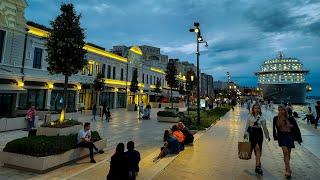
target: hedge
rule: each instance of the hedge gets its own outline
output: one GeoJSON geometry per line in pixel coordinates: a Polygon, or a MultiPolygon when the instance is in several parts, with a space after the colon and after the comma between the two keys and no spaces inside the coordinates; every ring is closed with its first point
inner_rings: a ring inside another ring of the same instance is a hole
{"type": "Polygon", "coordinates": [[[157,114],[157,116],[168,117],[178,117],[178,115],[176,113],[167,111],[159,111],[157,114]]]}
{"type": "MultiPolygon", "coordinates": [[[[72,149],[77,148],[77,134],[71,134],[73,135],[63,136],[39,136],[25,137],[13,140],[13,141],[8,142],[3,150],[3,151],[8,152],[27,155],[38,157],[43,157],[53,155],[60,154],[72,149]]],[[[98,132],[94,131],[92,132],[91,133],[93,142],[95,142],[101,140],[101,138],[98,132]]]]}

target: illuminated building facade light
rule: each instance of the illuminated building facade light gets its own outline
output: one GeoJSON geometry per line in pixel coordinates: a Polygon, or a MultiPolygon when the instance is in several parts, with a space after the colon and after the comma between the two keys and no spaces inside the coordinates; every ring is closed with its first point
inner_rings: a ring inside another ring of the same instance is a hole
{"type": "Polygon", "coordinates": [[[151,67],[150,70],[161,74],[166,74],[164,71],[164,70],[157,68],[151,67]]]}

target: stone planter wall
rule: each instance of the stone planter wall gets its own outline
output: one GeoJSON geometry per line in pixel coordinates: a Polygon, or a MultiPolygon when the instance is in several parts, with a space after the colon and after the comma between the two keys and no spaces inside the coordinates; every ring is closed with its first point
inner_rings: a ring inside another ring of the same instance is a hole
{"type": "Polygon", "coordinates": [[[160,122],[167,122],[176,123],[180,121],[179,117],[169,117],[157,116],[157,120],[160,122]]]}
{"type": "Polygon", "coordinates": [[[43,127],[39,127],[37,131],[37,135],[54,136],[61,135],[59,136],[65,135],[76,134],[81,130],[82,126],[83,125],[77,125],[75,126],[63,128],[55,128],[43,127]]]}
{"type": "MultiPolygon", "coordinates": [[[[1,118],[0,121],[0,132],[3,131],[9,131],[13,130],[26,129],[28,125],[28,123],[25,117],[17,117],[15,118],[1,118]]],[[[35,123],[34,121],[35,127],[38,127],[38,121],[39,117],[37,115],[35,118],[35,123]]]]}
{"type": "MultiPolygon", "coordinates": [[[[4,165],[4,167],[13,168],[15,169],[27,171],[39,173],[45,173],[63,166],[69,163],[83,158],[88,156],[89,154],[89,149],[87,148],[78,148],[67,151],[61,154],[43,157],[37,157],[19,154],[6,152],[0,152],[0,160],[4,165]]],[[[106,147],[106,140],[101,140],[94,143],[95,145],[98,149],[102,149],[106,147]]]]}

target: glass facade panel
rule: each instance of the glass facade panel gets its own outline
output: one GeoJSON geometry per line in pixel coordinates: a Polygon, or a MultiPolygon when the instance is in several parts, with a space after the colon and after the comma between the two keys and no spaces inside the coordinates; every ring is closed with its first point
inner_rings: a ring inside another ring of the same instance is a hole
{"type": "Polygon", "coordinates": [[[40,89],[29,89],[28,88],[27,93],[22,93],[20,94],[19,103],[19,109],[28,109],[29,107],[29,105],[33,105],[38,110],[43,110],[45,109],[46,91],[48,90],[40,89]]]}
{"type": "Polygon", "coordinates": [[[109,108],[114,108],[114,92],[102,92],[104,93],[100,93],[100,104],[102,105],[106,104],[109,108]]]}
{"type": "MultiPolygon", "coordinates": [[[[51,110],[54,111],[61,111],[62,107],[63,99],[63,90],[52,90],[51,96],[51,100],[50,102],[51,106],[51,110]]],[[[75,109],[75,98],[76,92],[71,90],[68,90],[68,99],[67,112],[74,111],[75,109]]]]}
{"type": "Polygon", "coordinates": [[[6,32],[2,30],[0,30],[0,62],[1,64],[2,60],[4,49],[5,36],[6,32]]]}

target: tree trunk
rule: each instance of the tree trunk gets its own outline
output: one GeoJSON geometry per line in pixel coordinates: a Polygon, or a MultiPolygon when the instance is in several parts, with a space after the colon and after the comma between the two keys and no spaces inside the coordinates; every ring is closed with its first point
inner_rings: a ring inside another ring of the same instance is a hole
{"type": "Polygon", "coordinates": [[[170,88],[171,92],[171,98],[170,96],[171,107],[173,110],[173,102],[172,91],[172,87],[170,88]]]}
{"type": "Polygon", "coordinates": [[[68,94],[67,90],[68,86],[68,77],[69,76],[65,75],[64,89],[64,93],[63,104],[60,118],[60,122],[63,122],[65,119],[65,115],[67,107],[68,101],[68,94]]]}

